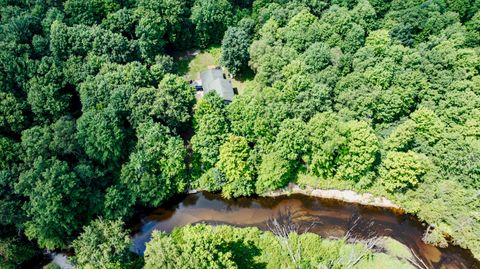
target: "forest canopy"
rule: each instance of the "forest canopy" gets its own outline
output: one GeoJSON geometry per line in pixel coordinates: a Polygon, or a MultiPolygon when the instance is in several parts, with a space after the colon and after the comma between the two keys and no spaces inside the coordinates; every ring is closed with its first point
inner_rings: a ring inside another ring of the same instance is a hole
{"type": "MultiPolygon", "coordinates": [[[[111,221],[116,232],[141,207],[155,207],[190,188],[221,192],[226,197],[264,194],[284,187],[290,182],[318,188],[348,189],[387,197],[431,225],[425,238],[428,242],[442,246],[452,243],[471,250],[476,258],[480,255],[480,0],[325,0],[319,1],[295,0],[0,0],[0,215],[0,267],[15,268],[44,249],[82,248],[76,261],[84,264],[88,259],[81,241],[105,240],[111,231],[102,231],[111,221]],[[189,50],[204,49],[212,46],[221,47],[220,65],[236,78],[252,77],[244,91],[228,104],[213,92],[196,101],[195,90],[184,77],[177,56],[189,50]]],[[[178,229],[173,235],[156,234],[152,246],[159,244],[177,251],[193,247],[182,245],[182,238],[196,237],[191,229],[212,229],[203,227],[178,229]]],[[[123,252],[128,239],[119,238],[108,257],[95,256],[95,260],[106,263],[135,263],[123,252]]],[[[229,253],[215,253],[227,268],[233,263],[229,253]]],[[[157,257],[145,260],[147,268],[157,257]]],[[[178,256],[172,263],[184,262],[178,256]]],[[[244,230],[245,234],[261,232],[244,230]]]]}

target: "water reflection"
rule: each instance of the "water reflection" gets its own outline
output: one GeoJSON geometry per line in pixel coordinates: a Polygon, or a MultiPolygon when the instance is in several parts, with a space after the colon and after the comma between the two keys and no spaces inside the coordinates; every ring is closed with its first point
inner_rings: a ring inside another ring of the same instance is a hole
{"type": "Polygon", "coordinates": [[[403,243],[414,251],[432,268],[444,269],[448,268],[471,269],[480,269],[480,266],[469,251],[456,247],[450,247],[442,249],[423,243],[421,239],[425,229],[424,225],[411,216],[394,212],[390,210],[347,203],[334,200],[323,199],[301,195],[284,196],[273,198],[242,198],[227,200],[218,195],[204,192],[185,196],[181,200],[177,200],[163,208],[158,208],[142,219],[136,227],[133,239],[132,251],[142,254],[145,249],[145,244],[150,240],[153,230],[161,230],[169,232],[176,227],[197,223],[226,224],[242,227],[254,226],[264,230],[268,230],[267,221],[287,210],[292,211],[293,221],[302,225],[310,225],[309,231],[326,238],[341,238],[349,231],[357,238],[368,238],[374,236],[389,236],[403,243]]]}

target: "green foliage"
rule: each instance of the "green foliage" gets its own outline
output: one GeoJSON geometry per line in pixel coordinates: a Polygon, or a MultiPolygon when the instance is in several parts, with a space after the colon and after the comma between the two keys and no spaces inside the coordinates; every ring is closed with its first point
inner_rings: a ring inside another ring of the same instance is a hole
{"type": "Polygon", "coordinates": [[[15,191],[29,198],[29,201],[25,204],[25,208],[30,220],[25,223],[26,228],[25,233],[31,239],[36,239],[39,245],[49,249],[53,249],[59,247],[66,247],[85,217],[95,213],[92,208],[86,207],[85,199],[90,199],[94,203],[96,194],[92,193],[87,194],[84,183],[82,179],[82,175],[76,174],[80,171],[74,171],[66,162],[54,159],[45,159],[38,157],[33,164],[32,168],[22,173],[15,187],[15,191]]]}
{"type": "Polygon", "coordinates": [[[221,41],[223,33],[227,28],[227,27],[233,23],[233,8],[230,2],[226,0],[196,0],[192,8],[191,20],[195,27],[195,39],[199,46],[204,48],[210,44],[217,44],[221,41]]]}
{"type": "Polygon", "coordinates": [[[338,120],[334,115],[327,113],[321,113],[312,118],[308,124],[308,128],[310,135],[309,139],[311,146],[311,154],[307,158],[307,162],[309,169],[313,174],[326,179],[336,177],[349,180],[358,181],[372,170],[375,161],[379,150],[379,142],[372,128],[365,122],[352,121],[344,123],[338,120]]]}
{"type": "Polygon", "coordinates": [[[128,162],[123,165],[120,178],[122,183],[128,188],[130,194],[136,200],[146,205],[155,206],[159,205],[172,195],[183,190],[185,186],[185,165],[184,160],[186,155],[186,151],[182,140],[178,137],[171,134],[167,128],[159,124],[148,122],[139,126],[137,130],[138,141],[134,151],[130,156],[128,162]]]}
{"type": "Polygon", "coordinates": [[[73,261],[81,268],[110,268],[125,267],[129,260],[129,247],[131,243],[128,232],[123,229],[123,223],[120,221],[107,221],[102,219],[98,219],[84,227],[84,231],[80,235],[72,244],[75,254],[73,261]]]}
{"type": "Polygon", "coordinates": [[[420,185],[418,191],[409,191],[404,197],[400,197],[400,200],[407,210],[409,212],[416,214],[422,219],[429,220],[434,229],[427,236],[428,242],[445,247],[448,243],[444,237],[445,233],[451,235],[454,243],[471,249],[473,253],[478,253],[479,249],[479,236],[478,232],[480,227],[478,220],[480,209],[480,203],[476,190],[462,187],[462,185],[454,180],[428,181],[420,185]]]}
{"type": "Polygon", "coordinates": [[[294,166],[309,150],[309,145],[308,140],[307,127],[305,123],[301,120],[297,119],[287,119],[280,124],[280,129],[272,146],[272,151],[277,153],[283,158],[290,161],[294,166]]]}
{"type": "Polygon", "coordinates": [[[382,163],[380,170],[381,183],[385,186],[386,190],[393,192],[394,191],[404,191],[408,189],[417,187],[419,183],[423,181],[424,175],[432,169],[432,165],[430,160],[424,155],[410,151],[408,152],[388,152],[382,163]]]}
{"type": "Polygon", "coordinates": [[[322,239],[317,235],[309,233],[298,235],[292,231],[285,240],[269,232],[262,232],[255,228],[236,228],[229,226],[209,226],[200,224],[193,226],[187,226],[175,229],[171,235],[156,231],[153,235],[153,239],[147,244],[147,249],[145,253],[145,268],[269,268],[313,268],[325,266],[332,266],[332,268],[348,268],[348,265],[358,258],[356,268],[414,268],[407,262],[385,254],[373,253],[360,244],[349,244],[342,240],[330,240],[322,239]],[[298,243],[301,258],[297,264],[293,263],[288,253],[287,244],[296,251],[298,243]],[[386,263],[387,267],[383,267],[386,263]]]}
{"type": "Polygon", "coordinates": [[[248,54],[248,50],[252,37],[247,31],[248,30],[238,27],[229,27],[225,33],[224,37],[222,41],[222,48],[221,57],[220,61],[222,65],[226,67],[231,74],[235,76],[239,74],[243,70],[246,68],[249,59],[248,54]]]}
{"type": "Polygon", "coordinates": [[[17,162],[19,158],[18,154],[21,150],[19,144],[17,143],[13,140],[6,137],[0,136],[0,161],[1,159],[0,166],[0,170],[7,170],[12,165],[16,162],[17,162]]]}
{"type": "Polygon", "coordinates": [[[118,1],[112,0],[89,0],[85,1],[79,0],[67,0],[64,4],[64,11],[68,17],[69,22],[72,24],[82,24],[89,25],[96,24],[100,23],[106,14],[113,11],[119,7],[118,1]]]}
{"type": "Polygon", "coordinates": [[[190,229],[188,228],[176,231],[178,232],[170,237],[164,233],[160,232],[155,232],[152,239],[147,247],[145,254],[145,268],[232,268],[236,268],[235,264],[232,260],[232,253],[226,251],[222,251],[221,247],[226,241],[219,237],[214,237],[206,231],[190,229]]]}
{"type": "Polygon", "coordinates": [[[56,21],[52,23],[50,37],[50,49],[53,55],[60,59],[65,59],[72,55],[83,57],[87,56],[88,53],[99,56],[105,56],[110,60],[116,62],[124,63],[134,58],[136,52],[134,48],[134,43],[132,43],[120,34],[105,30],[95,25],[90,27],[83,25],[77,25],[70,27],[60,22],[56,21]]]}
{"type": "Polygon", "coordinates": [[[313,15],[307,11],[304,10],[293,17],[288,23],[281,33],[282,34],[287,46],[291,47],[298,51],[303,51],[307,48],[313,43],[320,40],[320,30],[318,18],[313,15]]]}
{"type": "Polygon", "coordinates": [[[414,256],[409,248],[398,241],[392,238],[388,237],[383,237],[381,243],[380,243],[383,248],[384,248],[386,253],[392,256],[404,258],[410,258],[410,259],[414,256]]]}
{"type": "Polygon", "coordinates": [[[61,267],[56,264],[52,262],[42,267],[42,269],[61,269],[61,267]]]}
{"type": "Polygon", "coordinates": [[[124,157],[125,134],[120,121],[111,107],[99,111],[95,110],[90,110],[86,112],[79,118],[77,128],[77,139],[84,149],[86,154],[91,158],[102,163],[112,162],[115,163],[124,157]]]}
{"type": "Polygon", "coordinates": [[[293,173],[290,162],[282,157],[276,153],[270,153],[262,157],[262,161],[258,173],[258,178],[256,182],[256,192],[260,194],[278,189],[283,187],[287,185],[289,181],[291,181],[293,173]]]}
{"type": "Polygon", "coordinates": [[[226,115],[224,100],[214,92],[212,92],[205,95],[203,99],[198,103],[195,109],[194,122],[195,134],[191,140],[192,148],[194,156],[198,156],[198,165],[200,170],[205,171],[214,166],[218,160],[219,156],[219,147],[226,141],[229,130],[229,124],[226,115]]]}
{"type": "Polygon", "coordinates": [[[194,96],[194,89],[183,79],[177,76],[171,75],[166,75],[159,84],[159,94],[158,98],[154,104],[155,106],[154,113],[157,114],[162,123],[173,128],[178,128],[190,121],[192,108],[195,101],[194,96]]]}
{"type": "Polygon", "coordinates": [[[393,131],[387,138],[384,143],[384,148],[392,150],[399,150],[406,151],[415,148],[423,149],[436,144],[440,140],[445,128],[445,124],[436,114],[436,113],[426,108],[421,108],[410,114],[410,120],[407,120],[396,127],[393,131]]]}
{"type": "Polygon", "coordinates": [[[24,262],[30,259],[39,253],[37,251],[32,244],[21,239],[17,237],[9,237],[7,238],[0,238],[0,267],[3,268],[14,268],[24,262]]]}
{"type": "Polygon", "coordinates": [[[255,172],[252,166],[252,162],[250,158],[251,150],[247,140],[245,138],[233,135],[230,135],[224,144],[220,147],[219,160],[216,166],[227,178],[227,182],[222,189],[222,194],[226,197],[237,197],[250,195],[254,193],[254,184],[255,172]]]}
{"type": "Polygon", "coordinates": [[[108,30],[112,32],[120,33],[125,36],[131,39],[135,36],[135,27],[138,19],[135,14],[133,9],[122,8],[114,12],[107,14],[106,18],[103,19],[100,25],[103,28],[108,30]]]}
{"type": "Polygon", "coordinates": [[[209,191],[213,192],[217,191],[221,191],[223,186],[227,183],[227,179],[224,174],[214,167],[209,169],[205,172],[197,179],[195,179],[192,183],[192,187],[196,189],[206,190],[209,191]]]}
{"type": "Polygon", "coordinates": [[[392,6],[392,11],[385,16],[385,21],[391,25],[393,29],[403,28],[403,30],[398,32],[403,34],[398,39],[403,41],[405,45],[413,45],[427,40],[428,36],[435,35],[448,26],[453,24],[459,21],[459,14],[450,12],[443,6],[441,1],[435,1],[427,2],[424,4],[418,3],[402,5],[399,1],[395,1],[392,6]]]}
{"type": "Polygon", "coordinates": [[[187,1],[183,0],[164,0],[160,1],[144,0],[140,0],[134,15],[140,19],[134,33],[138,38],[140,51],[144,59],[153,59],[163,51],[164,46],[170,43],[181,47],[185,46],[180,43],[180,41],[186,42],[190,35],[189,31],[185,28],[189,26],[186,21],[187,11],[187,1]]]}
{"type": "Polygon", "coordinates": [[[152,76],[148,69],[143,65],[137,62],[133,62],[125,65],[113,64],[106,63],[102,65],[98,73],[94,77],[89,75],[80,86],[79,93],[83,111],[106,109],[109,105],[113,108],[115,112],[124,114],[128,112],[129,108],[127,106],[130,96],[135,93],[135,88],[148,86],[153,80],[152,76]]]}
{"type": "Polygon", "coordinates": [[[20,99],[16,98],[13,94],[9,93],[0,92],[0,127],[5,131],[18,132],[23,129],[26,118],[24,114],[24,111],[26,107],[25,103],[20,99]]]}
{"type": "Polygon", "coordinates": [[[160,82],[158,88],[150,88],[140,89],[131,95],[128,105],[132,112],[131,117],[131,122],[136,125],[145,122],[152,121],[159,122],[174,129],[180,129],[186,126],[190,121],[192,112],[192,108],[195,101],[193,88],[181,78],[175,75],[167,74],[160,82]]]}
{"type": "MultiPolygon", "coordinates": [[[[342,188],[385,195],[432,225],[426,237],[428,241],[446,245],[445,235],[451,235],[453,242],[470,249],[479,258],[477,193],[480,182],[480,138],[479,1],[454,0],[424,1],[335,0],[331,1],[145,0],[8,1],[0,3],[0,235],[20,246],[29,245],[22,234],[48,249],[67,247],[86,223],[99,216],[109,219],[128,218],[138,205],[157,206],[190,183],[192,187],[223,192],[228,198],[275,190],[293,180],[326,188],[342,188]],[[184,79],[175,75],[174,61],[185,57],[182,52],[222,42],[222,62],[233,75],[246,75],[251,67],[253,78],[229,106],[218,96],[208,95],[194,108],[194,90],[184,79]],[[186,153],[191,145],[192,155],[186,153]]],[[[350,256],[359,246],[342,247],[340,243],[327,243],[329,251],[312,252],[324,246],[311,238],[311,250],[305,248],[305,267],[330,264],[338,256],[350,256]]],[[[397,261],[386,255],[373,255],[370,260],[360,261],[357,268],[401,268],[397,261]]],[[[221,248],[219,264],[244,268],[249,264],[221,248]]],[[[288,257],[258,261],[272,268],[290,268],[288,257]]],[[[1,265],[14,267],[18,262],[10,258],[1,265]]],[[[173,252],[183,249],[174,241],[173,252]]],[[[210,245],[202,250],[217,252],[210,245]]],[[[275,237],[267,245],[275,245],[275,237]]]]}
{"type": "Polygon", "coordinates": [[[324,69],[331,64],[332,58],[331,54],[330,49],[326,44],[318,42],[313,44],[307,48],[303,55],[305,64],[308,66],[307,70],[311,73],[319,72],[324,69]]]}
{"type": "Polygon", "coordinates": [[[36,67],[35,75],[28,81],[27,88],[27,100],[33,112],[40,118],[52,119],[56,119],[65,113],[68,108],[71,97],[70,93],[65,92],[66,83],[60,63],[49,57],[44,57],[36,67]]]}
{"type": "Polygon", "coordinates": [[[308,132],[310,135],[309,140],[311,147],[311,154],[307,162],[309,170],[314,174],[320,177],[325,178],[333,177],[335,173],[336,163],[336,158],[340,155],[341,147],[345,142],[345,137],[343,137],[339,131],[341,127],[340,123],[334,115],[322,113],[317,115],[309,121],[307,128],[308,132]]]}
{"type": "MultiPolygon", "coordinates": [[[[15,229],[20,228],[23,223],[26,219],[26,213],[22,209],[23,202],[21,200],[21,196],[14,193],[15,184],[18,179],[17,174],[4,168],[0,171],[0,185],[1,189],[0,194],[0,212],[2,216],[0,220],[0,224],[2,229],[0,235],[3,237],[18,237],[18,233],[15,233],[15,229]]],[[[24,240],[20,240],[20,243],[24,243],[24,240]]]]}
{"type": "Polygon", "coordinates": [[[113,185],[107,188],[105,193],[103,209],[103,214],[106,219],[114,220],[119,219],[125,219],[129,217],[133,214],[132,210],[136,202],[136,197],[133,196],[128,187],[123,184],[119,184],[113,185]]]}
{"type": "Polygon", "coordinates": [[[338,158],[339,167],[337,169],[337,176],[341,178],[358,181],[361,177],[366,175],[368,172],[372,171],[373,166],[379,151],[379,142],[372,128],[365,122],[352,121],[346,124],[346,130],[344,135],[346,139],[345,144],[341,151],[341,155],[338,158]]]}
{"type": "Polygon", "coordinates": [[[71,156],[75,156],[80,153],[80,148],[76,138],[76,125],[75,121],[67,117],[62,117],[53,124],[44,126],[35,126],[22,132],[21,143],[23,151],[22,159],[27,163],[32,162],[39,156],[47,157],[54,156],[59,156],[64,157],[71,156]]]}
{"type": "Polygon", "coordinates": [[[450,134],[444,136],[433,148],[434,159],[432,159],[436,165],[440,168],[439,171],[443,178],[454,180],[469,188],[478,189],[480,185],[480,146],[478,140],[469,139],[459,134],[450,134]]]}
{"type": "Polygon", "coordinates": [[[473,46],[478,46],[480,42],[478,41],[480,38],[479,29],[480,31],[480,11],[477,11],[475,14],[465,25],[467,29],[467,42],[473,46]]]}

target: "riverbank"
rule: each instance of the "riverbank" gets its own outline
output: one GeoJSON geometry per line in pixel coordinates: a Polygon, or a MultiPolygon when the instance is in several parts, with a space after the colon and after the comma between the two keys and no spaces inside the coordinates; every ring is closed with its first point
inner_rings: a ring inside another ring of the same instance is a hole
{"type": "MultiPolygon", "coordinates": [[[[392,238],[405,245],[417,254],[424,261],[428,264],[428,268],[442,268],[480,269],[480,264],[473,257],[470,251],[451,245],[446,248],[442,248],[424,243],[423,238],[425,227],[424,223],[412,215],[399,214],[395,207],[386,208],[372,205],[372,200],[368,205],[352,202],[343,202],[342,199],[322,198],[312,195],[301,194],[300,191],[308,191],[291,184],[288,188],[284,189],[285,195],[275,192],[279,196],[273,199],[273,195],[265,197],[254,196],[231,199],[224,198],[220,193],[198,192],[187,195],[182,195],[162,207],[156,209],[136,222],[131,250],[139,255],[143,255],[146,243],[150,241],[152,232],[157,229],[169,233],[174,229],[185,225],[202,223],[216,225],[230,225],[238,227],[256,227],[267,232],[270,228],[268,222],[275,218],[283,218],[288,213],[300,227],[309,227],[309,232],[314,233],[324,238],[333,239],[344,238],[348,232],[357,238],[385,237],[392,238]]],[[[384,200],[382,205],[391,205],[384,200]]],[[[319,191],[314,194],[319,196],[319,191]]],[[[360,201],[365,203],[367,199],[360,201]]]]}
{"type": "Polygon", "coordinates": [[[340,201],[359,204],[367,206],[373,206],[387,208],[397,210],[404,212],[404,209],[388,199],[384,197],[379,197],[369,193],[365,193],[361,194],[351,190],[338,190],[334,189],[330,190],[313,188],[308,186],[304,188],[302,188],[296,184],[290,182],[286,188],[285,188],[259,195],[265,197],[277,197],[282,195],[297,194],[301,194],[315,197],[319,198],[340,200],[340,201]]]}
{"type": "MultiPolygon", "coordinates": [[[[344,190],[339,189],[328,189],[328,186],[319,186],[313,187],[305,182],[301,186],[294,183],[289,183],[287,187],[274,191],[258,195],[262,197],[274,197],[287,196],[295,194],[299,194],[324,199],[328,199],[365,206],[369,206],[388,209],[399,214],[409,213],[413,215],[426,225],[428,224],[438,229],[438,238],[428,238],[429,234],[422,234],[422,241],[443,248],[447,246],[458,246],[471,252],[477,263],[479,261],[476,246],[467,243],[459,244],[459,241],[456,241],[452,238],[464,238],[460,235],[443,227],[438,227],[433,220],[426,215],[426,208],[421,208],[416,210],[412,210],[411,206],[404,202],[400,203],[400,201],[395,202],[375,192],[371,193],[367,192],[363,193],[351,190],[350,191],[346,185],[344,190]]],[[[196,193],[202,190],[192,190],[188,193],[196,193]]]]}
{"type": "MultiPolygon", "coordinates": [[[[307,184],[302,184],[302,187],[294,183],[290,183],[287,187],[282,189],[263,194],[260,196],[267,197],[275,197],[283,195],[296,194],[300,194],[312,196],[320,198],[339,200],[340,201],[368,206],[372,206],[386,208],[402,214],[407,213],[413,214],[422,221],[435,227],[436,227],[435,222],[433,221],[420,211],[412,212],[406,204],[400,203],[402,206],[385,197],[378,194],[366,193],[361,193],[351,190],[328,189],[322,188],[323,186],[315,188],[307,184]]],[[[470,250],[477,261],[479,260],[475,245],[474,246],[465,244],[460,244],[453,238],[461,238],[456,234],[444,229],[437,233],[442,237],[427,239],[429,234],[424,234],[423,240],[427,243],[442,247],[449,245],[458,246],[470,250]]]]}

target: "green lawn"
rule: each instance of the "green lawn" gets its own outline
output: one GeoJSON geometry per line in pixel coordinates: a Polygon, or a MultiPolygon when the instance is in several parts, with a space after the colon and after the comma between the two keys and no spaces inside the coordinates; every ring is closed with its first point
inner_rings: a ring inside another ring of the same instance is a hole
{"type": "MultiPolygon", "coordinates": [[[[220,64],[221,46],[215,46],[204,50],[195,52],[191,51],[183,53],[174,57],[177,62],[177,67],[179,74],[183,76],[187,80],[195,80],[199,79],[200,72],[207,69],[211,66],[219,66],[220,64]]],[[[248,82],[252,80],[254,75],[253,72],[249,72],[235,79],[230,79],[234,88],[237,88],[239,94],[241,94],[245,88],[248,82]]],[[[226,72],[227,78],[228,76],[228,72],[226,72]]]]}
{"type": "Polygon", "coordinates": [[[250,82],[253,80],[255,74],[249,69],[248,71],[231,80],[232,82],[232,86],[237,89],[239,95],[241,95],[249,83],[250,82]]]}
{"type": "Polygon", "coordinates": [[[199,75],[201,71],[208,69],[209,66],[218,66],[221,52],[221,48],[217,46],[218,47],[212,47],[199,52],[192,56],[192,52],[187,52],[180,56],[176,57],[178,68],[179,73],[184,76],[188,80],[194,80],[199,79],[199,75]]]}

